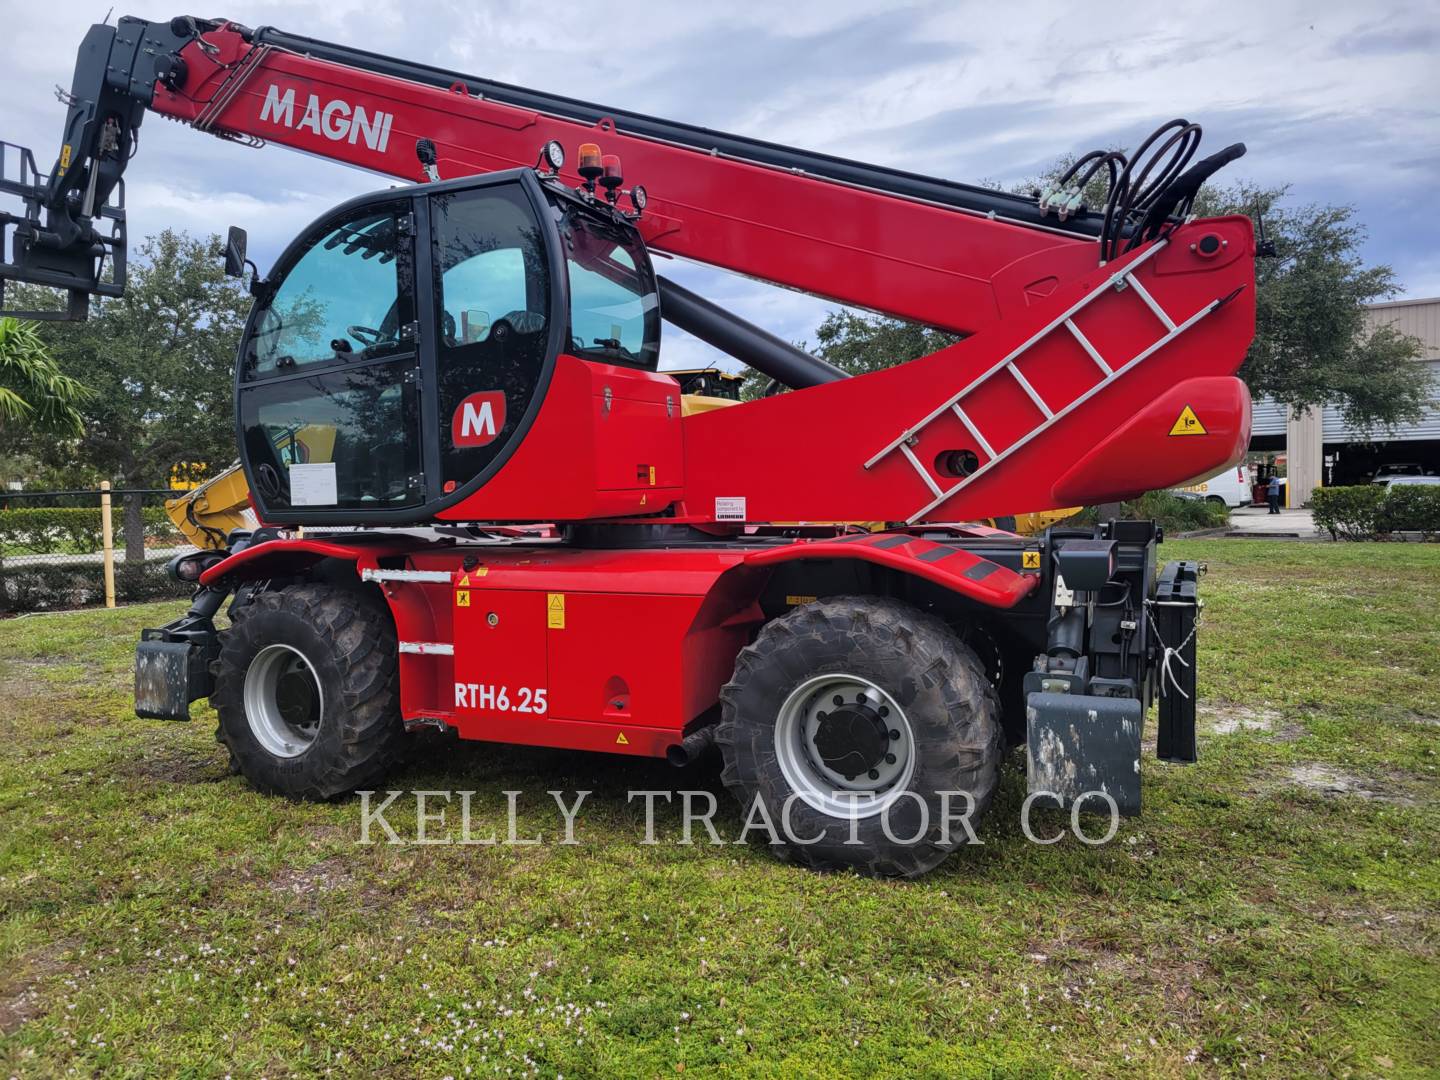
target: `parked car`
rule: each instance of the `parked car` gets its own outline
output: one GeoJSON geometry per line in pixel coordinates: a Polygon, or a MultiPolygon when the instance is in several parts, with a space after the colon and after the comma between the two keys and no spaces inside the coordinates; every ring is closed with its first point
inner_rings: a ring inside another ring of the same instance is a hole
{"type": "Polygon", "coordinates": [[[1383,479],[1400,476],[1426,476],[1428,472],[1419,462],[1392,462],[1381,466],[1377,471],[1374,482],[1379,482],[1383,479]]]}
{"type": "Polygon", "coordinates": [[[1173,489],[1175,494],[1197,497],[1232,508],[1251,504],[1251,485],[1248,473],[1244,466],[1234,466],[1206,480],[1179,488],[1173,489]]]}
{"type": "Polygon", "coordinates": [[[1389,489],[1398,485],[1440,485],[1440,476],[1429,475],[1395,474],[1386,473],[1375,477],[1372,483],[1389,489]]]}

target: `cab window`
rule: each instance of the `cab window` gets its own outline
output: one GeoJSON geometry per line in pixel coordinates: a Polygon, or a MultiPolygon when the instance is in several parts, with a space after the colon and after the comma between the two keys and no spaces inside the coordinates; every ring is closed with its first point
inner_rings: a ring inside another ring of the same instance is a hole
{"type": "Polygon", "coordinates": [[[424,492],[418,435],[418,396],[412,383],[398,376],[391,364],[373,364],[322,373],[308,378],[263,381],[246,391],[243,400],[245,450],[257,492],[270,508],[281,509],[379,511],[411,506],[423,501],[424,492]]]}
{"type": "Polygon", "coordinates": [[[292,262],[272,296],[258,314],[244,363],[245,378],[261,378],[314,365],[378,358],[412,348],[401,333],[412,317],[400,302],[408,284],[400,219],[394,208],[376,209],[371,207],[318,234],[297,260],[292,262]]]}
{"type": "Polygon", "coordinates": [[[280,267],[270,292],[257,309],[240,356],[239,411],[242,451],[257,502],[264,513],[349,515],[403,509],[424,503],[426,492],[419,419],[419,360],[415,335],[407,332],[414,320],[414,273],[408,202],[369,205],[319,227],[280,267]]]}
{"type": "Polygon", "coordinates": [[[653,368],[658,365],[659,325],[658,297],[647,259],[637,238],[621,226],[604,223],[572,208],[562,219],[560,229],[567,260],[570,290],[570,352],[583,358],[653,368]]]}
{"type": "Polygon", "coordinates": [[[544,237],[531,201],[519,184],[499,184],[431,196],[432,254],[436,284],[437,364],[443,490],[449,492],[468,483],[494,461],[521,426],[545,374],[550,332],[551,291],[544,237]]]}

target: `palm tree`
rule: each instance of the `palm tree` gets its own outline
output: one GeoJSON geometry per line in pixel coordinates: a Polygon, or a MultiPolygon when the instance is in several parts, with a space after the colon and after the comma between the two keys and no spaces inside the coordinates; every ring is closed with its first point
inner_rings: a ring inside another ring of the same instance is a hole
{"type": "Polygon", "coordinates": [[[79,436],[83,429],[82,417],[76,406],[92,394],[83,384],[64,374],[49,353],[34,324],[7,317],[0,319],[0,432],[12,437],[21,428],[37,433],[79,436]]]}

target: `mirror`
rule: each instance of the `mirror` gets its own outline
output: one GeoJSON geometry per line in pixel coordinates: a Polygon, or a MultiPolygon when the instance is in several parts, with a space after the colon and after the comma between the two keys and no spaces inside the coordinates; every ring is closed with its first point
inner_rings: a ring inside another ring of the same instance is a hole
{"type": "Polygon", "coordinates": [[[243,278],[246,261],[247,242],[248,238],[246,230],[237,226],[230,226],[228,232],[225,248],[225,272],[228,277],[243,278]]]}

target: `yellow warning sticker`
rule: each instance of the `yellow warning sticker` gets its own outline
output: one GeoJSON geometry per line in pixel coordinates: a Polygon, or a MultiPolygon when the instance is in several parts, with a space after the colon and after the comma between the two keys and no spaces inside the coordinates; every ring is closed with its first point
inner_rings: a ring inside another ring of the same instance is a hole
{"type": "Polygon", "coordinates": [[[1035,550],[1026,550],[1022,552],[1022,569],[1031,570],[1036,570],[1040,569],[1041,561],[1040,552],[1035,550]]]}
{"type": "Polygon", "coordinates": [[[62,176],[69,166],[71,161],[72,149],[71,144],[63,144],[60,156],[59,167],[59,171],[62,176]]]}
{"type": "Polygon", "coordinates": [[[1169,432],[1169,436],[1203,435],[1207,433],[1205,428],[1191,407],[1187,404],[1178,417],[1169,432]]]}
{"type": "Polygon", "coordinates": [[[623,732],[617,733],[616,744],[619,745],[629,745],[629,741],[623,732]]]}
{"type": "Polygon", "coordinates": [[[656,470],[655,466],[651,465],[648,468],[648,477],[650,486],[655,486],[656,482],[656,470]]]}
{"type": "Polygon", "coordinates": [[[788,606],[797,606],[813,602],[818,598],[812,595],[787,595],[784,600],[788,606]]]}
{"type": "Polygon", "coordinates": [[[470,592],[467,590],[460,590],[455,593],[456,606],[467,608],[470,606],[470,592]]]}
{"type": "Polygon", "coordinates": [[[470,582],[469,573],[463,573],[462,576],[457,583],[457,588],[469,587],[470,582]]]}
{"type": "Polygon", "coordinates": [[[565,594],[549,593],[547,601],[547,627],[551,629],[565,629],[565,594]]]}

